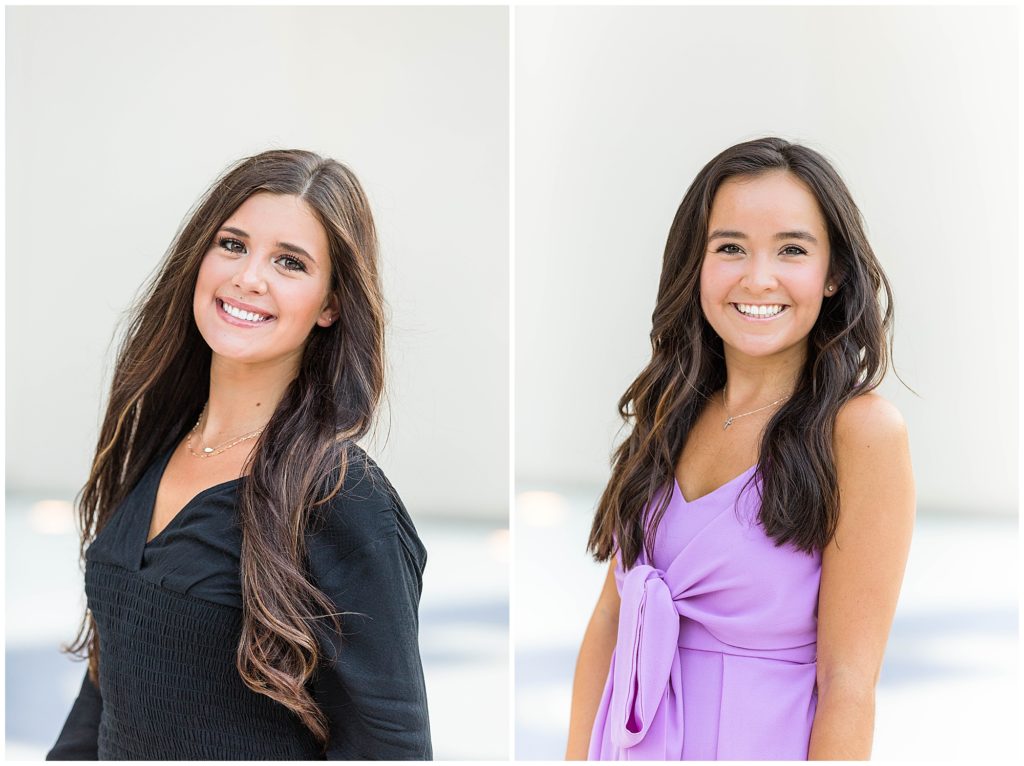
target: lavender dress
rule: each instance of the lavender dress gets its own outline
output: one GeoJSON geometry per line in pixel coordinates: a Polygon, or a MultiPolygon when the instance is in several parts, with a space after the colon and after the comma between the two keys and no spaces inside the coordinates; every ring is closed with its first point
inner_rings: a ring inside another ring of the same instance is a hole
{"type": "Polygon", "coordinates": [[[615,574],[621,600],[617,644],[590,740],[590,760],[728,760],[805,759],[816,705],[816,636],[821,554],[808,555],[787,544],[777,548],[757,524],[759,476],[742,492],[756,465],[725,484],[691,503],[684,499],[677,483],[657,533],[652,563],[643,553],[628,573],[617,567],[615,574]]]}

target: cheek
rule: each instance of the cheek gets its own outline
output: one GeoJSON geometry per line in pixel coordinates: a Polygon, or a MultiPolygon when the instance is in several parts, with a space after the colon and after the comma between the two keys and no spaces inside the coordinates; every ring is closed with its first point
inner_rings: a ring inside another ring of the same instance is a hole
{"type": "Polygon", "coordinates": [[[714,326],[717,321],[714,317],[720,306],[721,296],[720,276],[715,269],[704,265],[701,270],[699,280],[699,303],[705,319],[714,326]]]}
{"type": "Polygon", "coordinates": [[[824,298],[824,290],[826,282],[826,277],[824,273],[815,273],[805,275],[794,287],[799,290],[799,295],[803,303],[813,306],[820,304],[824,298]]]}
{"type": "Polygon", "coordinates": [[[208,285],[209,279],[201,267],[197,277],[193,292],[193,305],[194,309],[198,309],[201,305],[205,304],[210,293],[210,289],[208,285]]]}
{"type": "Polygon", "coordinates": [[[711,269],[705,260],[702,264],[699,274],[699,289],[703,301],[703,296],[711,290],[711,284],[713,281],[711,275],[711,269]]]}
{"type": "Polygon", "coordinates": [[[709,302],[715,303],[721,300],[728,289],[728,274],[721,268],[706,262],[700,273],[700,292],[702,304],[709,302]]]}
{"type": "Polygon", "coordinates": [[[303,324],[312,323],[318,318],[326,295],[322,290],[314,288],[310,285],[288,285],[283,289],[278,290],[276,298],[281,314],[285,313],[284,309],[291,308],[290,314],[303,324]]]}
{"type": "Polygon", "coordinates": [[[208,253],[202,260],[197,276],[195,291],[196,298],[210,292],[218,281],[217,267],[217,261],[208,253]]]}

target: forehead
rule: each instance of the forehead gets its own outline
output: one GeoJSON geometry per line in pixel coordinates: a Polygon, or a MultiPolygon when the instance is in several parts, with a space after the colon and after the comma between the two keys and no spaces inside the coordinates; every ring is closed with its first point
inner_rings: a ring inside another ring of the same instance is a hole
{"type": "Polygon", "coordinates": [[[826,223],[815,195],[803,181],[788,171],[774,171],[756,176],[731,177],[722,183],[715,194],[709,219],[709,229],[722,228],[732,228],[746,230],[764,229],[773,235],[777,231],[804,229],[823,236],[826,230],[826,223]]]}
{"type": "Polygon", "coordinates": [[[285,242],[299,246],[318,259],[327,259],[329,246],[326,232],[310,205],[297,196],[259,192],[246,199],[222,225],[240,229],[246,232],[254,242],[285,242]]]}

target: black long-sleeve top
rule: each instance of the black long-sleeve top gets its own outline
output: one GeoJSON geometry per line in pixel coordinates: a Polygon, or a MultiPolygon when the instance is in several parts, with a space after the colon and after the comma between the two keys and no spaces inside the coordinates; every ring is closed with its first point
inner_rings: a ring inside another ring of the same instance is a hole
{"type": "Polygon", "coordinates": [[[239,572],[241,537],[235,503],[242,477],[209,488],[196,495],[150,543],[146,541],[159,483],[173,450],[158,456],[87,549],[85,581],[88,604],[96,621],[100,650],[99,689],[86,674],[80,692],[47,760],[99,760],[428,759],[432,757],[425,689],[418,646],[418,609],[426,552],[399,497],[378,467],[358,447],[352,447],[343,489],[326,505],[322,523],[311,524],[306,535],[310,577],[341,611],[342,636],[320,627],[322,663],[307,687],[329,720],[330,735],[326,754],[289,708],[244,686],[234,663],[243,621],[239,572]]]}

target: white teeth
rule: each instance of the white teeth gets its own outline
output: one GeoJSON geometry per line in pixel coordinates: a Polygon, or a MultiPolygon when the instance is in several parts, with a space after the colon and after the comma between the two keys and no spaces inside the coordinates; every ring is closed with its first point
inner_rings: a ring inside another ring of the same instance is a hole
{"type": "Polygon", "coordinates": [[[786,307],[782,305],[763,305],[741,304],[736,304],[736,308],[745,315],[756,317],[770,317],[778,314],[786,307]]]}
{"type": "Polygon", "coordinates": [[[221,300],[221,305],[226,313],[236,318],[252,322],[259,322],[264,321],[270,317],[251,312],[243,311],[221,300]]]}

